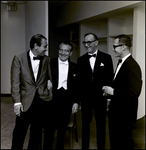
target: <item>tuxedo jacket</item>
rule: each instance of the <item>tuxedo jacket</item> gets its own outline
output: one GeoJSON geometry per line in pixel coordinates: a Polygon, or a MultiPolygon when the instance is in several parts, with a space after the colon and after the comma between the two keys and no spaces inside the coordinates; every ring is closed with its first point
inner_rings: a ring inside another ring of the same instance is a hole
{"type": "MultiPolygon", "coordinates": [[[[76,85],[75,86],[76,78],[76,64],[70,61],[69,62],[68,76],[67,81],[67,91],[68,91],[70,95],[70,99],[74,101],[75,101],[74,96],[75,96],[74,89],[76,85]]],[[[58,58],[51,58],[50,64],[51,68],[52,83],[53,85],[53,94],[54,96],[57,90],[59,79],[59,69],[58,62],[58,58]]]]}
{"type": "Polygon", "coordinates": [[[112,96],[111,102],[110,106],[109,111],[112,115],[112,117],[120,118],[122,120],[134,121],[136,121],[137,115],[138,102],[138,98],[140,94],[142,85],[142,81],[141,76],[142,78],[141,71],[141,70],[138,64],[133,58],[132,56],[129,56],[122,65],[114,80],[113,81],[113,85],[112,85],[114,89],[114,96],[112,96]]]}
{"type": "Polygon", "coordinates": [[[50,74],[49,57],[47,56],[43,56],[41,61],[40,62],[37,78],[37,80],[35,81],[31,64],[30,56],[29,55],[29,51],[18,55],[14,56],[11,67],[11,92],[12,98],[15,104],[16,103],[21,102],[23,106],[24,111],[27,111],[31,105],[35,95],[37,91],[37,93],[42,100],[49,101],[51,100],[52,96],[51,92],[47,89],[47,80],[51,79],[50,78],[50,74]]]}
{"type": "Polygon", "coordinates": [[[82,107],[88,107],[92,105],[95,107],[98,106],[100,107],[102,105],[97,105],[100,104],[104,101],[102,99],[104,98],[103,95],[102,87],[108,85],[110,86],[112,82],[113,76],[113,66],[112,59],[110,55],[102,52],[99,50],[98,50],[94,67],[94,70],[92,71],[89,60],[88,53],[85,54],[78,58],[77,65],[77,80],[78,88],[77,90],[79,99],[77,100],[81,101],[82,107]]]}

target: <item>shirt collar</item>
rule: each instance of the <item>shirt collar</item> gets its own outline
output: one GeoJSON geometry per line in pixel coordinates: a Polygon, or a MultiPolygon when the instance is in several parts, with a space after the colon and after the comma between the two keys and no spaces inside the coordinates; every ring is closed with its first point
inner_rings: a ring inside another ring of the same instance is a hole
{"type": "Polygon", "coordinates": [[[33,60],[33,57],[37,57],[32,53],[31,49],[29,53],[31,59],[33,60]]]}
{"type": "Polygon", "coordinates": [[[58,60],[59,64],[64,64],[68,65],[68,60],[64,61],[61,61],[58,56],[58,60]]]}
{"type": "Polygon", "coordinates": [[[129,52],[129,54],[122,58],[122,63],[131,55],[129,52]]]}
{"type": "Polygon", "coordinates": [[[96,54],[97,56],[98,48],[93,54],[89,53],[88,54],[88,55],[92,55],[96,54]]]}

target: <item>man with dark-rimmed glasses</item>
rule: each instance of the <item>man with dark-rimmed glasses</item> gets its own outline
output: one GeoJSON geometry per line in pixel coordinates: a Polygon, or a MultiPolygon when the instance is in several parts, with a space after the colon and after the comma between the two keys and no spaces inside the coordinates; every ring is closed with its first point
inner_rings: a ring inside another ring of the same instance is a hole
{"type": "Polygon", "coordinates": [[[131,39],[128,35],[123,34],[116,36],[114,40],[113,50],[116,58],[117,56],[120,60],[115,73],[113,81],[112,86],[103,86],[104,96],[110,96],[111,100],[109,110],[109,126],[110,144],[110,148],[113,149],[134,149],[134,144],[132,138],[132,134],[133,126],[136,121],[137,117],[138,102],[138,98],[141,92],[142,83],[142,79],[141,70],[139,64],[135,61],[130,52],[131,46],[132,48],[132,43],[131,39]]]}
{"type": "Polygon", "coordinates": [[[90,129],[90,124],[92,120],[93,113],[96,121],[97,141],[97,145],[98,149],[105,149],[105,138],[106,116],[106,108],[107,102],[106,97],[103,96],[102,86],[108,84],[106,85],[111,85],[112,80],[113,76],[113,65],[112,60],[110,55],[102,52],[98,49],[98,38],[95,34],[91,33],[88,33],[84,35],[84,40],[83,44],[87,52],[87,53],[82,56],[78,58],[77,65],[77,86],[78,100],[81,101],[82,119],[82,149],[89,149],[90,129]]]}

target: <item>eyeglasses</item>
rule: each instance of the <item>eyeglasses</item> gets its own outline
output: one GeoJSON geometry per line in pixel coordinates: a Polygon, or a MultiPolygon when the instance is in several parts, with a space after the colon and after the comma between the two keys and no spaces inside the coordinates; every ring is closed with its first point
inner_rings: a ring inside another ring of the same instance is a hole
{"type": "Polygon", "coordinates": [[[114,49],[121,46],[126,45],[124,44],[120,44],[118,45],[113,45],[113,49],[114,49]]]}
{"type": "Polygon", "coordinates": [[[70,50],[64,49],[59,49],[59,52],[63,52],[68,53],[70,52],[70,50]]]}
{"type": "Polygon", "coordinates": [[[90,43],[97,41],[95,40],[91,41],[84,42],[86,41],[81,42],[84,44],[82,45],[87,45],[85,44],[90,45],[92,44],[90,43]]]}

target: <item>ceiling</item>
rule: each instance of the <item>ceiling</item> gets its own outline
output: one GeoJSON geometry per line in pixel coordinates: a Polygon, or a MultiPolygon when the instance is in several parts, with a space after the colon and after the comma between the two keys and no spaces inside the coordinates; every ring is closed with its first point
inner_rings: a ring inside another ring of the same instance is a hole
{"type": "MultiPolygon", "coordinates": [[[[47,1],[49,2],[49,6],[53,7],[57,8],[55,7],[60,7],[64,5],[70,1],[64,1],[54,0],[50,0],[52,1],[47,1]]],[[[26,4],[27,1],[1,1],[2,4],[14,3],[19,4],[26,4]]]]}
{"type": "Polygon", "coordinates": [[[64,1],[54,0],[56,1],[53,0],[51,1],[49,1],[49,5],[52,7],[60,7],[64,5],[70,1],[64,1]]]}
{"type": "Polygon", "coordinates": [[[20,4],[24,4],[28,1],[1,1],[2,4],[13,3],[20,4]]]}

